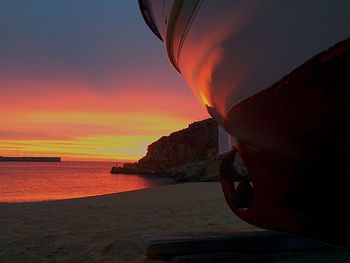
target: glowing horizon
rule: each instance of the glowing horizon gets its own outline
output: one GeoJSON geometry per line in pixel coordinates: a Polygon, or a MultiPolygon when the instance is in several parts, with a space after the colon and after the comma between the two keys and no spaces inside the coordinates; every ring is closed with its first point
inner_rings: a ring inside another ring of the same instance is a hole
{"type": "Polygon", "coordinates": [[[147,145],[165,135],[186,127],[189,123],[209,117],[205,109],[193,96],[180,76],[167,62],[162,43],[152,35],[143,20],[136,1],[123,0],[102,2],[98,1],[53,1],[37,0],[35,4],[6,0],[0,2],[0,34],[1,42],[0,57],[0,155],[7,156],[59,156],[66,160],[89,160],[134,161],[146,154],[147,145]]]}
{"type": "Polygon", "coordinates": [[[1,103],[0,109],[2,113],[0,117],[0,155],[5,156],[59,156],[66,160],[136,161],[146,153],[147,145],[158,139],[162,136],[167,135],[174,131],[185,128],[191,122],[205,118],[205,112],[193,98],[193,96],[184,97],[173,94],[133,94],[121,93],[103,97],[88,93],[88,86],[82,95],[67,91],[54,99],[55,95],[44,91],[41,96],[34,96],[30,99],[21,97],[15,92],[1,103]]]}
{"type": "MultiPolygon", "coordinates": [[[[169,84],[163,83],[166,93],[158,91],[151,80],[141,83],[137,83],[137,88],[110,89],[107,94],[97,86],[86,81],[74,79],[63,75],[61,80],[34,80],[25,75],[14,78],[0,74],[0,81],[2,96],[0,107],[0,156],[59,156],[66,160],[136,161],[146,153],[147,145],[163,136],[175,131],[186,127],[189,123],[199,119],[205,118],[205,112],[191,94],[186,94],[186,87],[179,91],[172,88],[173,80],[169,79],[169,84]]],[[[157,81],[157,75],[153,75],[153,81],[157,81]]],[[[116,80],[114,85],[122,85],[116,80]]]]}

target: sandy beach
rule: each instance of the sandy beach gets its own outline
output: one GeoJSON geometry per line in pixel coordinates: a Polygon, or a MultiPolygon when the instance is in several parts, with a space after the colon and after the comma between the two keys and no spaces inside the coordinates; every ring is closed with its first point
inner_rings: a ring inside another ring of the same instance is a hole
{"type": "Polygon", "coordinates": [[[252,230],[256,229],[234,216],[225,203],[220,184],[212,182],[210,183],[192,183],[164,186],[148,189],[115,194],[84,198],[49,202],[0,204],[0,262],[138,262],[142,259],[144,240],[149,236],[197,235],[204,233],[211,233],[216,234],[252,230]]]}

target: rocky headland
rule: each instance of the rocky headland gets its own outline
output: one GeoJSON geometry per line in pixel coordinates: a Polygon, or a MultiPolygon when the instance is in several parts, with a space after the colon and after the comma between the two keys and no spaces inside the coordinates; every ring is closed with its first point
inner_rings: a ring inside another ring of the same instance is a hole
{"type": "Polygon", "coordinates": [[[219,163],[217,159],[218,149],[218,128],[216,123],[211,119],[207,119],[202,121],[192,123],[185,129],[171,133],[169,136],[164,136],[155,142],[149,145],[147,150],[147,154],[137,162],[133,163],[126,163],[121,167],[113,167],[110,173],[133,174],[140,174],[171,177],[179,181],[214,181],[218,180],[218,173],[219,163]]]}

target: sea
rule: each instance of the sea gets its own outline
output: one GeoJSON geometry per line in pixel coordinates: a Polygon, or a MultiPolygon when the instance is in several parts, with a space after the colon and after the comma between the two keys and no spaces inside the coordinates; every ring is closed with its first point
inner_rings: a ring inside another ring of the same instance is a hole
{"type": "Polygon", "coordinates": [[[35,202],[76,198],[123,192],[166,185],[173,183],[172,179],[137,175],[115,174],[110,174],[110,170],[116,163],[102,162],[83,162],[64,161],[60,162],[0,162],[0,202],[35,202]]]}

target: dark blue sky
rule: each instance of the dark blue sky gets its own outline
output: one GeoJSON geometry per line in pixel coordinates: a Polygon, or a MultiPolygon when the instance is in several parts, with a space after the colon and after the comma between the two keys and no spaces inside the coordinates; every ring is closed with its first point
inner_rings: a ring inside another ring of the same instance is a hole
{"type": "Polygon", "coordinates": [[[64,78],[67,73],[83,77],[103,89],[113,88],[126,82],[132,82],[139,83],[148,80],[156,72],[159,77],[151,80],[154,89],[162,89],[168,81],[175,82],[184,87],[184,83],[168,62],[161,42],[152,34],[143,21],[136,0],[76,0],[72,1],[66,0],[55,1],[39,0],[29,1],[21,0],[1,0],[0,5],[0,70],[9,74],[22,75],[38,75],[50,79],[64,78]]]}
{"type": "Polygon", "coordinates": [[[27,154],[61,156],[66,160],[92,159],[97,160],[135,160],[143,156],[149,144],[164,135],[187,126],[190,122],[207,117],[205,109],[195,98],[180,75],[168,62],[163,45],[160,40],[153,35],[144,22],[136,0],[0,0],[0,154],[5,155],[27,154]]]}

